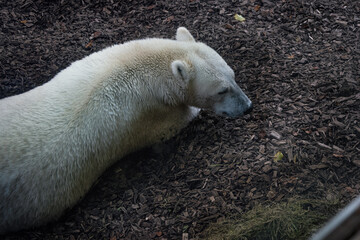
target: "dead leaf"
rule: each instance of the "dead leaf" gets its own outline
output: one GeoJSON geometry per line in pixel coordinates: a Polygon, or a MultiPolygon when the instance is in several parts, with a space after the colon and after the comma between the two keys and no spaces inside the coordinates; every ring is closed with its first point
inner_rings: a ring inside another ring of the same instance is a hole
{"type": "Polygon", "coordinates": [[[295,55],[294,57],[294,54],[290,55],[286,58],[290,59],[294,59],[295,55]]]}
{"type": "Polygon", "coordinates": [[[30,21],[26,20],[22,20],[22,21],[19,22],[23,24],[27,27],[30,27],[34,25],[35,24],[30,21]]]}
{"type": "Polygon", "coordinates": [[[234,18],[239,21],[241,22],[245,21],[245,19],[242,15],[236,14],[235,14],[234,18]]]}
{"type": "Polygon", "coordinates": [[[90,40],[90,41],[85,47],[85,48],[89,48],[92,47],[93,41],[94,40],[90,40]]]}
{"type": "Polygon", "coordinates": [[[276,162],[280,161],[283,157],[283,153],[279,151],[274,155],[274,161],[276,162]]]}
{"type": "Polygon", "coordinates": [[[91,35],[89,39],[91,39],[89,40],[95,39],[101,36],[101,32],[97,31],[95,32],[91,35]]]}

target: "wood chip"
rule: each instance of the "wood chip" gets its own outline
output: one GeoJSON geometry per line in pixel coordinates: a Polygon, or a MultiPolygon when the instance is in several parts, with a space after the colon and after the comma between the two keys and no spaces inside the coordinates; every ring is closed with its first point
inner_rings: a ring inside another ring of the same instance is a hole
{"type": "Polygon", "coordinates": [[[313,170],[326,168],[329,167],[325,164],[317,164],[315,165],[310,165],[309,168],[313,170]]]}
{"type": "Polygon", "coordinates": [[[281,135],[277,132],[273,130],[270,132],[270,136],[271,136],[277,139],[278,140],[282,139],[281,138],[281,135]]]}
{"type": "Polygon", "coordinates": [[[326,148],[331,150],[333,149],[329,146],[325,144],[318,142],[317,143],[318,145],[324,148],[326,148]]]}
{"type": "Polygon", "coordinates": [[[189,234],[187,233],[183,233],[182,236],[182,240],[189,240],[189,234]]]}
{"type": "Polygon", "coordinates": [[[267,173],[272,170],[272,167],[270,165],[266,165],[262,168],[263,172],[267,173]]]}
{"type": "Polygon", "coordinates": [[[332,120],[334,124],[335,125],[342,128],[346,127],[346,125],[340,122],[335,118],[332,118],[332,120]]]}
{"type": "Polygon", "coordinates": [[[358,167],[360,167],[360,160],[352,160],[353,163],[358,167]]]}

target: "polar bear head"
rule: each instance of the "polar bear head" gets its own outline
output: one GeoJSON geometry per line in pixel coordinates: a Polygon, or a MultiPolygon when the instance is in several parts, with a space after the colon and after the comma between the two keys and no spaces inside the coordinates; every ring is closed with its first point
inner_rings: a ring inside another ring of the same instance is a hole
{"type": "Polygon", "coordinates": [[[252,102],[235,82],[235,77],[234,72],[217,52],[203,43],[195,42],[194,38],[186,28],[182,27],[177,29],[176,40],[191,44],[192,51],[188,55],[186,60],[174,60],[171,65],[173,75],[177,78],[187,82],[187,93],[186,100],[189,105],[200,108],[211,109],[217,114],[233,117],[241,116],[251,111],[252,107],[252,102]]]}

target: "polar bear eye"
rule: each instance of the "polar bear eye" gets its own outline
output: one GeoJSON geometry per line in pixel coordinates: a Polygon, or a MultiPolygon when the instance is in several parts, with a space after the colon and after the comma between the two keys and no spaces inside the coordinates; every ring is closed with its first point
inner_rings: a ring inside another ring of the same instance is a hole
{"type": "Polygon", "coordinates": [[[218,91],[218,95],[222,95],[227,93],[229,90],[229,88],[225,88],[219,92],[218,91]]]}

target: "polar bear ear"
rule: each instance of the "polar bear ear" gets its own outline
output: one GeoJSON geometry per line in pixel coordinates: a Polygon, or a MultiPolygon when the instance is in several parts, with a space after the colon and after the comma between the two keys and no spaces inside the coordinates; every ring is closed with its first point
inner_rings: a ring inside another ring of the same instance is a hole
{"type": "Polygon", "coordinates": [[[181,41],[195,42],[195,40],[189,31],[184,27],[179,27],[177,30],[176,36],[176,40],[181,41]]]}
{"type": "Polygon", "coordinates": [[[178,79],[185,81],[183,82],[188,82],[189,80],[189,68],[187,64],[183,61],[179,60],[176,60],[172,62],[171,67],[173,75],[178,79]]]}

